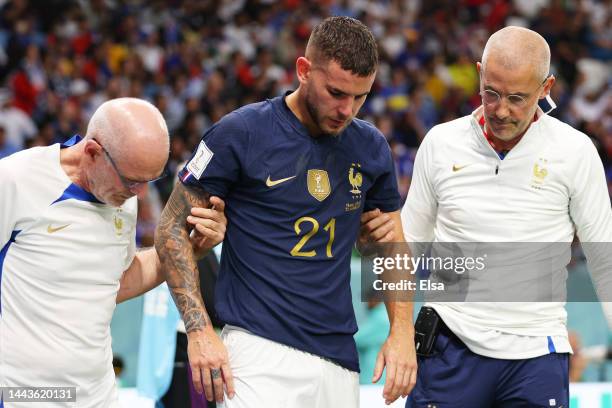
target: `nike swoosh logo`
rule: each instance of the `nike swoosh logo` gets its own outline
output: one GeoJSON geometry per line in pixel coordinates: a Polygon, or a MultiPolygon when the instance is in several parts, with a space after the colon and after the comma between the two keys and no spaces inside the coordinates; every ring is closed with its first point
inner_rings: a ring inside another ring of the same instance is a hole
{"type": "Polygon", "coordinates": [[[456,172],[470,165],[471,164],[468,164],[461,166],[455,164],[454,166],[453,164],[452,171],[455,172],[456,172]]]}
{"type": "Polygon", "coordinates": [[[68,224],[53,228],[51,224],[49,224],[47,228],[47,232],[51,234],[59,231],[71,225],[72,224],[68,224]]]}
{"type": "Polygon", "coordinates": [[[272,187],[290,180],[296,177],[296,175],[293,176],[276,180],[271,180],[269,175],[266,181],[266,186],[268,187],[272,187]]]}

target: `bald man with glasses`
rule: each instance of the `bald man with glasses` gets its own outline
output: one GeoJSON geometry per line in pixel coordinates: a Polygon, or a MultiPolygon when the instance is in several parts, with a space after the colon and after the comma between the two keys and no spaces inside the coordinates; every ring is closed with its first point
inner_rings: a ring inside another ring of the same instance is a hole
{"type": "MultiPolygon", "coordinates": [[[[491,35],[476,67],[480,75],[480,93],[483,103],[471,115],[436,126],[426,135],[416,157],[412,182],[401,216],[406,242],[417,244],[432,242],[457,248],[476,248],[476,255],[488,256],[477,248],[499,248],[499,259],[509,260],[508,264],[495,264],[489,259],[483,272],[443,275],[431,270],[430,278],[466,289],[460,301],[427,301],[418,319],[440,322],[430,331],[417,320],[414,331],[435,338],[432,350],[418,350],[418,380],[406,406],[420,408],[569,407],[568,356],[571,352],[566,325],[565,296],[546,297],[543,290],[559,283],[564,286],[570,254],[569,247],[576,234],[581,241],[602,301],[612,298],[610,243],[612,239],[612,214],[603,167],[594,145],[586,135],[547,115],[537,102],[548,97],[556,78],[550,74],[550,49],[544,38],[535,32],[524,28],[507,27],[491,35]],[[534,296],[511,297],[518,285],[531,281],[534,296]],[[503,266],[508,273],[484,286],[478,285],[503,266]],[[518,247],[532,251],[545,249],[533,263],[518,247]],[[552,278],[538,288],[538,278],[544,276],[552,278]],[[473,287],[483,289],[476,296],[473,287]],[[562,246],[563,252],[553,253],[562,246]]],[[[372,213],[364,215],[362,233],[383,237],[387,225],[372,213]]]]}
{"type": "Polygon", "coordinates": [[[92,139],[99,144],[105,155],[107,159],[112,166],[120,180],[122,184],[126,190],[134,191],[139,187],[143,185],[148,183],[152,183],[164,178],[168,175],[164,168],[160,175],[154,178],[147,180],[133,180],[127,177],[123,176],[111,156],[101,143],[94,138],[92,139]]]}
{"type": "MultiPolygon", "coordinates": [[[[41,401],[43,407],[119,407],[112,363],[110,323],[116,304],[139,295],[163,282],[165,278],[155,248],[136,251],[135,235],[137,206],[136,194],[142,191],[146,183],[161,177],[169,154],[169,134],[161,113],[148,102],[133,98],[118,98],[102,104],[91,118],[84,139],[77,135],[65,143],[25,150],[0,160],[0,391],[0,408],[30,407],[41,401]],[[39,387],[26,392],[23,387],[39,387]]],[[[217,198],[210,198],[216,209],[194,209],[184,222],[194,224],[197,231],[190,242],[200,256],[223,239],[226,222],[223,212],[223,202],[217,198]]]]}
{"type": "MultiPolygon", "coordinates": [[[[531,93],[510,94],[505,96],[507,102],[513,109],[524,109],[528,104],[530,99],[535,95],[537,95],[537,91],[546,83],[549,77],[546,77],[538,87],[531,93]]],[[[502,96],[496,91],[492,89],[485,89],[480,92],[483,103],[488,106],[496,106],[501,102],[502,96]]],[[[545,113],[549,113],[553,108],[552,108],[545,113]]],[[[552,102],[552,99],[548,100],[552,102]]],[[[481,81],[482,83],[482,76],[481,81]]]]}

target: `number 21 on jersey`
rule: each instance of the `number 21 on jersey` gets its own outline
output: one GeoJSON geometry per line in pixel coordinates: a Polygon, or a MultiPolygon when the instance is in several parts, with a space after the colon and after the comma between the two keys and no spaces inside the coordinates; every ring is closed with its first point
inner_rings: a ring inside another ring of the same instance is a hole
{"type": "MultiPolygon", "coordinates": [[[[306,232],[292,249],[290,252],[292,256],[301,257],[312,257],[316,256],[316,250],[304,251],[302,249],[306,244],[319,230],[320,225],[318,221],[311,217],[300,217],[294,224],[294,228],[295,232],[298,236],[302,233],[302,229],[301,225],[308,222],[312,228],[306,232]]],[[[324,226],[323,230],[328,234],[329,238],[326,247],[326,255],[329,259],[333,257],[332,248],[335,236],[335,218],[333,218],[324,226]]],[[[304,228],[304,232],[308,229],[304,228]]]]}

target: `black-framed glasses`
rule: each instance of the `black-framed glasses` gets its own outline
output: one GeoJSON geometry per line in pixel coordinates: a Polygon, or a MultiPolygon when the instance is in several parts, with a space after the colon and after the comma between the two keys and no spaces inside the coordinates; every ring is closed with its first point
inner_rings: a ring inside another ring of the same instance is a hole
{"type": "MultiPolygon", "coordinates": [[[[521,109],[527,106],[528,102],[537,91],[544,85],[549,77],[546,77],[543,81],[533,92],[531,96],[526,97],[521,95],[515,94],[506,95],[505,97],[508,103],[512,108],[521,109]]],[[[491,89],[483,89],[480,93],[484,105],[496,105],[501,102],[502,96],[497,92],[491,89]]],[[[482,75],[481,77],[481,84],[482,82],[482,75]]]]}
{"type": "Polygon", "coordinates": [[[119,178],[124,187],[128,190],[132,190],[140,185],[148,183],[157,181],[167,176],[166,170],[164,169],[161,175],[153,179],[149,180],[134,180],[126,177],[122,175],[117,166],[115,162],[112,158],[108,152],[100,142],[94,138],[94,139],[100,146],[104,152],[106,157],[112,166],[119,178]]]}

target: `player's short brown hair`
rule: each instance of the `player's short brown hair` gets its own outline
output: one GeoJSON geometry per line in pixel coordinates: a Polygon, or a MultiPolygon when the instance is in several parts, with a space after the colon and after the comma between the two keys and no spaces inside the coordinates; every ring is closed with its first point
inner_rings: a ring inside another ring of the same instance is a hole
{"type": "Polygon", "coordinates": [[[376,71],[378,64],[378,53],[377,44],[369,28],[359,21],[349,17],[338,16],[327,18],[317,25],[311,33],[306,50],[306,57],[317,63],[332,61],[337,62],[343,70],[351,71],[353,74],[364,77],[372,74],[376,71]]]}

